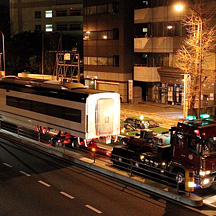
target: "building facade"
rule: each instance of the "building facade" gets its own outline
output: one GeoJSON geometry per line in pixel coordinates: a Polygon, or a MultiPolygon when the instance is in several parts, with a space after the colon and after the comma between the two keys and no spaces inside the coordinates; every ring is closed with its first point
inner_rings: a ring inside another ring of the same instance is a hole
{"type": "MultiPolygon", "coordinates": [[[[134,83],[142,88],[142,100],[168,104],[182,105],[184,100],[184,75],[176,66],[176,51],[181,47],[183,40],[187,34],[186,28],[183,26],[182,21],[188,12],[188,9],[178,14],[174,9],[174,3],[178,1],[168,0],[157,0],[153,1],[145,1],[146,5],[142,8],[135,9],[134,23],[135,27],[134,48],[135,59],[134,72],[134,83]]],[[[215,92],[214,82],[212,83],[212,87],[207,89],[203,88],[202,95],[203,103],[210,105],[214,104],[215,92]]],[[[215,0],[202,1],[198,0],[181,1],[189,8],[201,3],[203,8],[215,8],[215,0]]],[[[210,58],[211,62],[207,66],[206,62],[203,62],[203,69],[207,68],[215,72],[216,67],[215,62],[215,53],[212,53],[210,58]]],[[[211,24],[215,25],[215,20],[213,19],[211,24]]]]}
{"type": "Polygon", "coordinates": [[[123,102],[127,102],[130,98],[130,82],[133,78],[133,57],[134,53],[133,48],[133,29],[134,25],[133,21],[134,17],[134,9],[135,5],[134,1],[128,0],[94,0],[90,1],[84,0],[83,40],[84,52],[84,75],[86,84],[87,86],[103,90],[112,90],[120,93],[123,102]]]}
{"type": "Polygon", "coordinates": [[[27,31],[32,31],[30,32],[38,31],[42,31],[48,33],[57,32],[61,32],[64,34],[68,34],[72,35],[77,39],[82,40],[82,34],[83,12],[83,7],[82,0],[10,0],[10,16],[11,32],[11,36],[20,33],[27,31]]]}

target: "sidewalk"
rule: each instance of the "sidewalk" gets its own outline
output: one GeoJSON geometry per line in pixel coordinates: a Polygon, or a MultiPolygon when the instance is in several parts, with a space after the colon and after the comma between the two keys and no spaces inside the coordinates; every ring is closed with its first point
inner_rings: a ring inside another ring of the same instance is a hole
{"type": "Polygon", "coordinates": [[[183,112],[183,108],[182,106],[172,105],[162,104],[150,102],[144,102],[142,103],[133,104],[123,103],[121,105],[121,120],[123,120],[128,116],[138,116],[142,115],[145,117],[151,118],[158,122],[162,127],[170,128],[172,126],[176,126],[178,122],[183,120],[184,119],[183,112]]]}

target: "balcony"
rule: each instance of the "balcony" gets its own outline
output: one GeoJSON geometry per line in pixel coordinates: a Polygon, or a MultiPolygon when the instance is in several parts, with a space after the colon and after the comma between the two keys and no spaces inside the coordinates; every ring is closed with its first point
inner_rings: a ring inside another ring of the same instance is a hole
{"type": "Polygon", "coordinates": [[[172,37],[145,37],[143,38],[134,38],[134,52],[138,52],[153,53],[172,53],[175,51],[174,42],[173,44],[174,38],[172,37]]]}
{"type": "Polygon", "coordinates": [[[157,67],[148,67],[140,65],[135,65],[134,68],[134,79],[135,81],[150,82],[159,82],[161,81],[160,76],[157,69],[159,68],[157,67]]]}

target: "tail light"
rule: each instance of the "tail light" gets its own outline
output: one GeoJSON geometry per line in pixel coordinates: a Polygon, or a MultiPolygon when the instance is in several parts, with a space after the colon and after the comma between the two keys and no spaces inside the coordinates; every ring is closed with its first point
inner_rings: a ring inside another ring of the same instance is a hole
{"type": "Polygon", "coordinates": [[[106,154],[109,158],[111,155],[111,151],[107,151],[106,154]]]}
{"type": "Polygon", "coordinates": [[[96,152],[96,148],[92,147],[94,148],[91,148],[92,153],[93,152],[96,152]]]}

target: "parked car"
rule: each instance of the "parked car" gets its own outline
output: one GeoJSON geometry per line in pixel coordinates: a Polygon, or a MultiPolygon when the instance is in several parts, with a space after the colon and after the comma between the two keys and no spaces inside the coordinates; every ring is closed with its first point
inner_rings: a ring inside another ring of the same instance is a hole
{"type": "Polygon", "coordinates": [[[150,128],[159,127],[159,124],[155,121],[151,119],[141,120],[134,118],[128,118],[123,122],[128,123],[125,126],[125,128],[132,127],[136,130],[139,129],[146,129],[150,128]]]}

